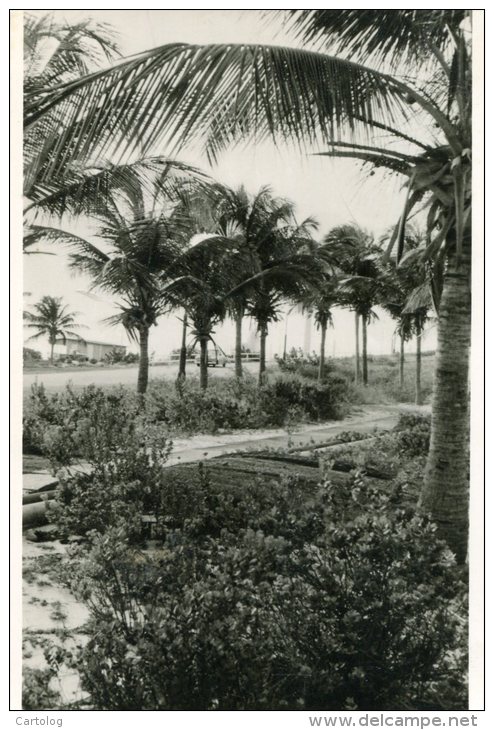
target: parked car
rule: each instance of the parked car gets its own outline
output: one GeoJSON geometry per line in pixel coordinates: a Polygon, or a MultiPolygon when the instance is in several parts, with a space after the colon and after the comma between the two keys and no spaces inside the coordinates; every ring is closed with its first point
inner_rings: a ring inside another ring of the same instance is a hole
{"type": "MultiPolygon", "coordinates": [[[[207,355],[207,363],[208,367],[225,367],[227,363],[233,362],[233,358],[227,355],[219,348],[208,348],[207,355]]],[[[200,366],[200,352],[195,357],[195,362],[197,366],[200,366]]]]}

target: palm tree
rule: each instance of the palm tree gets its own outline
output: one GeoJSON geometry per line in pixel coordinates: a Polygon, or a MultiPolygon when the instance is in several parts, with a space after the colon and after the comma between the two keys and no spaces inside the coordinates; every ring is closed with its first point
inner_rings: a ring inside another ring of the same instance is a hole
{"type": "MultiPolygon", "coordinates": [[[[25,226],[23,245],[25,253],[31,253],[30,247],[39,240],[35,225],[38,215],[55,215],[58,219],[67,213],[71,215],[92,215],[97,198],[108,194],[109,189],[132,184],[144,189],[149,196],[153,195],[156,176],[161,175],[162,184],[170,193],[174,192],[180,163],[156,156],[133,158],[116,165],[99,154],[99,142],[88,140],[88,145],[76,156],[69,141],[63,151],[63,161],[55,158],[54,149],[58,146],[64,118],[56,110],[43,116],[39,123],[26,129],[24,135],[24,173],[23,182],[25,226]]],[[[115,35],[110,26],[88,18],[72,24],[61,22],[51,13],[41,17],[24,13],[24,90],[27,97],[41,89],[56,88],[87,73],[116,58],[119,54],[115,35]]],[[[182,170],[187,174],[191,169],[184,165],[182,170]]],[[[79,133],[85,133],[82,125],[79,133]]]]}
{"type": "MultiPolygon", "coordinates": [[[[270,188],[264,185],[255,195],[249,195],[243,186],[233,189],[219,184],[203,188],[197,194],[184,196],[184,209],[195,224],[195,231],[209,234],[209,240],[218,242],[234,263],[228,266],[229,278],[227,284],[227,291],[236,291],[234,296],[229,295],[223,302],[227,312],[235,321],[235,373],[241,378],[242,319],[247,314],[255,319],[260,333],[260,360],[259,381],[262,382],[266,366],[266,340],[269,323],[277,320],[280,307],[287,297],[296,297],[307,282],[316,276],[321,264],[316,261],[311,231],[315,228],[315,221],[308,219],[298,226],[294,217],[294,205],[290,201],[274,196],[270,188]]],[[[203,256],[209,256],[209,252],[203,252],[203,256]]],[[[224,295],[219,289],[219,298],[224,295]]]]}
{"type": "Polygon", "coordinates": [[[274,196],[269,187],[263,186],[254,196],[249,196],[243,187],[236,190],[224,189],[219,199],[217,214],[217,230],[234,242],[244,256],[245,271],[239,270],[236,281],[240,284],[249,272],[269,272],[255,280],[249,288],[243,288],[229,304],[236,324],[235,352],[236,374],[241,377],[242,319],[246,313],[255,319],[260,335],[260,356],[259,383],[263,380],[266,367],[266,341],[269,323],[278,320],[280,306],[287,297],[296,295],[303,281],[308,281],[309,272],[304,271],[304,263],[310,271],[314,269],[313,253],[314,245],[310,234],[317,224],[309,218],[300,225],[296,225],[293,202],[274,196]]]}
{"type": "Polygon", "coordinates": [[[78,271],[88,274],[93,280],[93,286],[106,290],[120,299],[119,313],[108,320],[111,324],[122,324],[130,336],[139,342],[140,352],[137,391],[141,395],[147,390],[149,363],[149,330],[170,306],[164,283],[181,256],[183,243],[189,236],[188,222],[175,212],[162,183],[162,176],[156,177],[154,197],[149,201],[138,179],[129,170],[120,187],[107,190],[105,196],[99,195],[92,201],[87,197],[85,203],[92,212],[93,219],[98,222],[97,239],[106,245],[101,246],[63,229],[45,226],[33,226],[33,237],[68,246],[71,252],[71,266],[78,271]]]}
{"type": "Polygon", "coordinates": [[[270,323],[278,321],[283,304],[289,301],[300,301],[308,288],[319,280],[323,263],[317,258],[316,247],[312,235],[317,226],[315,221],[309,218],[297,225],[294,216],[294,207],[291,202],[281,199],[271,198],[265,212],[256,223],[253,236],[254,255],[257,271],[266,273],[259,276],[253,285],[245,291],[246,301],[245,312],[256,321],[260,339],[259,384],[264,381],[266,366],[266,342],[270,323]]]}
{"type": "MultiPolygon", "coordinates": [[[[24,90],[26,97],[40,90],[50,88],[54,89],[89,73],[119,55],[115,35],[110,27],[90,19],[71,24],[58,20],[53,13],[42,16],[36,16],[26,12],[24,16],[24,90]]],[[[61,180],[68,184],[73,183],[82,167],[67,147],[65,164],[59,166],[56,175],[53,167],[56,162],[53,156],[53,151],[58,142],[63,122],[57,110],[53,110],[36,125],[26,130],[24,136],[24,195],[32,202],[41,200],[61,189],[61,180]]]]}
{"type": "Polygon", "coordinates": [[[339,304],[338,283],[338,278],[327,275],[322,278],[322,282],[306,294],[304,304],[304,308],[313,313],[317,328],[321,331],[318,375],[318,381],[322,381],[324,377],[325,367],[325,354],[326,338],[328,327],[333,326],[332,308],[339,304]]]}
{"type": "Polygon", "coordinates": [[[50,363],[53,364],[54,360],[54,347],[59,337],[64,343],[67,337],[72,336],[79,337],[75,331],[83,326],[77,323],[76,318],[79,313],[67,311],[68,305],[63,305],[63,299],[49,296],[44,296],[39,302],[34,305],[35,312],[24,311],[23,317],[26,327],[37,330],[35,334],[28,338],[29,340],[47,336],[51,348],[50,353],[50,363]]]}
{"type": "Polygon", "coordinates": [[[200,387],[206,390],[208,382],[208,344],[214,341],[215,327],[227,317],[229,306],[237,294],[242,294],[242,287],[249,284],[250,279],[238,285],[238,271],[245,271],[244,252],[238,249],[232,241],[216,235],[203,235],[192,239],[172,268],[173,274],[169,282],[163,282],[162,288],[168,300],[184,309],[193,326],[192,333],[200,348],[200,387]]]}
{"type": "Polygon", "coordinates": [[[362,377],[364,386],[368,385],[367,327],[371,320],[376,317],[373,307],[379,302],[382,288],[379,262],[381,251],[374,245],[372,236],[367,232],[355,224],[333,227],[324,238],[324,246],[331,251],[341,273],[338,298],[341,305],[348,307],[355,313],[355,329],[356,351],[355,380],[357,384],[360,380],[359,343],[359,324],[362,323],[362,377]]]}
{"type": "MultiPolygon", "coordinates": [[[[418,406],[422,403],[421,382],[421,340],[423,332],[432,304],[427,263],[424,259],[425,237],[417,226],[407,225],[404,238],[404,254],[400,262],[395,257],[391,257],[386,263],[381,277],[385,283],[381,305],[397,322],[397,332],[400,337],[400,389],[404,386],[404,342],[410,340],[415,334],[416,342],[416,374],[415,383],[416,387],[415,402],[418,406]]],[[[381,241],[385,243],[386,237],[381,241]]]]}
{"type": "Polygon", "coordinates": [[[29,130],[55,112],[64,123],[57,144],[52,147],[54,167],[66,158],[68,146],[75,157],[96,140],[103,150],[124,145],[129,153],[137,143],[144,152],[166,138],[182,143],[193,138],[202,140],[211,158],[239,138],[254,137],[324,145],[321,155],[354,159],[403,175],[407,182],[406,206],[396,231],[400,259],[406,218],[418,203],[428,208],[428,258],[434,263],[442,255],[446,263],[438,326],[438,338],[432,416],[432,436],[421,502],[461,562],[466,557],[468,527],[468,467],[471,222],[471,47],[468,10],[343,10],[277,10],[310,49],[241,45],[196,46],[178,43],[159,47],[133,57],[120,64],[56,88],[36,89],[25,97],[25,123],[29,130]]]}

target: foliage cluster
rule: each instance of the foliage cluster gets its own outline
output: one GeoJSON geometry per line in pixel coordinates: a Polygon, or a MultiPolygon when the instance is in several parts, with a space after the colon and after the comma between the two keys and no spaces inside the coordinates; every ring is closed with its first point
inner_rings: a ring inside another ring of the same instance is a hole
{"type": "Polygon", "coordinates": [[[177,499],[165,500],[169,524],[159,548],[140,550],[129,544],[125,531],[113,526],[94,538],[89,553],[79,547],[73,556],[70,573],[75,590],[87,601],[92,613],[88,643],[71,656],[95,709],[220,709],[380,709],[465,707],[465,587],[452,557],[437,538],[433,526],[413,510],[400,507],[398,496],[373,489],[357,476],[346,491],[323,481],[317,488],[289,480],[268,489],[262,482],[253,483],[247,492],[213,485],[204,475],[173,486],[177,499]]]}
{"type": "Polygon", "coordinates": [[[42,360],[42,356],[40,352],[31,348],[23,347],[23,362],[26,363],[39,362],[42,360]]]}
{"type": "Polygon", "coordinates": [[[139,362],[139,354],[130,352],[128,353],[124,353],[116,348],[106,353],[104,357],[104,362],[110,364],[116,364],[120,363],[127,364],[133,364],[139,362]]]}
{"type": "Polygon", "coordinates": [[[283,358],[275,355],[275,359],[280,370],[285,373],[296,374],[313,379],[317,379],[318,375],[318,368],[320,359],[318,355],[314,352],[307,356],[300,348],[292,348],[283,358]]]}
{"type": "MultiPolygon", "coordinates": [[[[162,467],[167,455],[167,443],[156,435],[146,416],[124,392],[108,394],[94,388],[75,397],[68,391],[56,402],[65,408],[64,428],[56,426],[50,437],[58,447],[52,451],[61,464],[70,448],[59,445],[62,437],[72,448],[77,441],[81,455],[90,465],[90,475],[67,467],[62,473],[53,514],[62,530],[85,535],[85,541],[70,550],[65,574],[75,592],[89,605],[88,644],[68,650],[63,663],[75,666],[93,709],[288,709],[458,709],[466,707],[466,590],[462,575],[430,522],[404,503],[400,490],[383,491],[367,484],[357,472],[345,489],[326,480],[314,485],[295,477],[284,481],[253,479],[248,487],[212,480],[205,465],[184,470],[162,467]],[[155,542],[145,545],[142,535],[141,515],[151,515],[155,521],[155,542]],[[74,429],[73,414],[78,407],[78,426],[74,429]]],[[[392,439],[407,431],[405,420],[392,439]]]]}
{"type": "Polygon", "coordinates": [[[427,415],[416,413],[401,413],[396,427],[397,435],[397,442],[400,453],[409,458],[427,454],[429,450],[431,429],[431,418],[427,415]]]}
{"type": "Polygon", "coordinates": [[[133,420],[140,414],[145,414],[148,427],[155,425],[170,434],[216,433],[219,429],[230,430],[245,428],[280,427],[287,426],[293,421],[312,421],[341,418],[348,410],[347,386],[345,380],[331,375],[321,384],[293,375],[270,378],[260,387],[250,378],[214,381],[206,392],[194,381],[178,381],[177,385],[164,381],[153,381],[146,395],[143,409],[136,395],[120,387],[108,391],[92,386],[75,392],[69,385],[62,393],[48,394],[42,386],[34,385],[25,405],[23,424],[23,451],[27,454],[42,454],[47,456],[57,465],[63,465],[74,455],[82,456],[83,443],[78,435],[82,424],[87,422],[88,414],[100,421],[100,408],[113,402],[126,413],[126,419],[133,420]]]}

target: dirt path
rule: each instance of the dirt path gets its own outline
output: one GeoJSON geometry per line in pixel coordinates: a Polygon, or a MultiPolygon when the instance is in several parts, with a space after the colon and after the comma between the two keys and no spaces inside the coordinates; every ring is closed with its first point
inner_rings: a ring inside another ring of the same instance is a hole
{"type": "Polygon", "coordinates": [[[193,436],[187,439],[174,439],[172,452],[168,462],[170,464],[207,459],[239,451],[300,446],[314,446],[330,440],[342,432],[356,430],[365,433],[372,431],[375,427],[385,429],[395,427],[401,410],[415,410],[425,413],[430,412],[430,406],[417,407],[406,404],[390,405],[362,406],[351,415],[339,421],[333,421],[320,424],[306,424],[289,431],[285,429],[257,430],[248,430],[227,434],[193,436]]]}

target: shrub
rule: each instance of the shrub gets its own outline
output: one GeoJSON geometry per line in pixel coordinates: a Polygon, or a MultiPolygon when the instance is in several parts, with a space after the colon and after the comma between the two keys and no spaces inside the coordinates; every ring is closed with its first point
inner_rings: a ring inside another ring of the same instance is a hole
{"type": "Polygon", "coordinates": [[[165,424],[176,433],[190,434],[199,432],[206,433],[214,433],[220,428],[228,430],[249,427],[252,422],[257,387],[249,380],[244,383],[237,384],[232,381],[223,381],[219,384],[213,381],[207,390],[202,390],[196,381],[178,381],[175,386],[167,382],[152,382],[149,388],[146,399],[147,412],[150,418],[165,424]]]}
{"type": "Polygon", "coordinates": [[[33,349],[24,347],[23,350],[23,359],[24,363],[40,362],[42,360],[42,356],[40,352],[33,349]]]}
{"type": "Polygon", "coordinates": [[[305,415],[307,420],[320,420],[341,418],[345,411],[345,405],[348,401],[346,380],[337,376],[330,376],[321,383],[317,383],[295,376],[279,377],[263,386],[261,390],[261,398],[262,408],[267,415],[270,422],[276,425],[283,425],[289,406],[298,406],[305,415]]]}
{"type": "Polygon", "coordinates": [[[166,434],[154,428],[139,409],[138,401],[122,391],[108,394],[97,389],[88,390],[74,398],[74,402],[64,403],[64,425],[59,424],[46,428],[42,445],[53,465],[66,467],[58,471],[59,481],[50,515],[64,533],[85,534],[92,530],[103,533],[109,526],[116,525],[125,528],[131,540],[139,540],[142,532],[141,515],[155,512],[159,503],[159,493],[163,475],[163,466],[171,446],[166,434]],[[86,466],[82,471],[72,467],[76,453],[86,466]]]}
{"type": "Polygon", "coordinates": [[[60,694],[52,688],[50,684],[56,677],[56,672],[53,667],[49,666],[43,669],[37,669],[26,667],[23,670],[22,705],[23,710],[60,709],[62,704],[60,694]]]}
{"type": "Polygon", "coordinates": [[[62,392],[48,395],[43,385],[34,384],[31,389],[31,393],[25,404],[23,424],[24,428],[24,445],[25,453],[43,454],[49,458],[54,469],[82,460],[91,463],[98,458],[102,463],[117,443],[121,446],[120,433],[130,440],[134,433],[144,432],[144,422],[149,429],[150,424],[144,417],[136,395],[121,387],[107,390],[92,385],[75,392],[69,384],[62,392]]]}
{"type": "MultiPolygon", "coordinates": [[[[319,362],[319,356],[315,353],[307,355],[300,349],[292,348],[285,358],[275,355],[275,359],[280,370],[286,373],[296,374],[313,380],[318,378],[319,362]]],[[[330,368],[331,362],[327,360],[326,365],[326,371],[330,368]]]]}
{"type": "Polygon", "coordinates": [[[231,430],[235,429],[286,426],[298,421],[340,418],[347,410],[347,386],[343,379],[333,376],[321,384],[296,376],[283,375],[271,380],[259,388],[253,378],[213,380],[207,390],[200,389],[196,381],[180,381],[173,387],[170,383],[154,381],[149,387],[147,395],[147,411],[150,418],[166,424],[175,433],[213,433],[220,429],[231,430]]]}
{"type": "Polygon", "coordinates": [[[197,492],[201,531],[186,522],[166,532],[162,548],[139,552],[128,544],[115,526],[95,539],[90,553],[75,552],[69,573],[79,594],[89,602],[93,618],[88,627],[89,642],[72,655],[94,709],[227,710],[362,709],[442,709],[446,701],[449,709],[466,709],[465,582],[427,519],[400,505],[399,495],[384,495],[356,477],[348,489],[335,489],[325,481],[318,488],[294,490],[293,482],[281,482],[270,498],[259,487],[248,499],[236,494],[237,503],[225,506],[221,495],[204,479],[197,492]],[[225,516],[241,513],[241,517],[222,527],[225,516]],[[318,517],[310,527],[303,514],[318,517]],[[276,511],[272,503],[290,505],[276,511]]]}
{"type": "Polygon", "coordinates": [[[408,457],[412,457],[427,454],[429,449],[430,442],[431,420],[430,416],[418,413],[401,413],[396,428],[398,446],[400,453],[408,457]]]}

